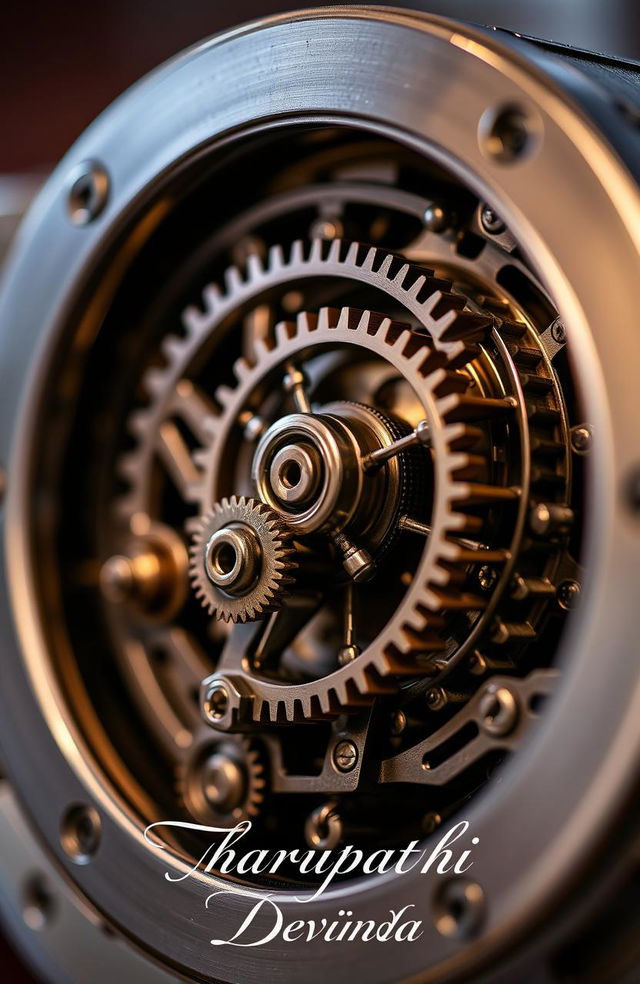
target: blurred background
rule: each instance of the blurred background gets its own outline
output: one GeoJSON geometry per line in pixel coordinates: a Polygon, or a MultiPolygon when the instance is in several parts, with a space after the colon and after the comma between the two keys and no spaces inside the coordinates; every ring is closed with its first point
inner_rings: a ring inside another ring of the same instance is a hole
{"type": "MultiPolygon", "coordinates": [[[[113,0],[102,3],[88,3],[84,0],[21,3],[11,0],[3,6],[0,45],[0,115],[3,137],[0,141],[0,172],[38,170],[56,161],[85,127],[118,93],[170,55],[206,36],[249,19],[304,6],[306,0],[234,0],[233,4],[214,0],[113,0]]],[[[494,24],[545,38],[632,58],[640,58],[640,4],[633,0],[418,0],[413,3],[397,3],[484,24],[494,24]]],[[[333,6],[337,4],[308,0],[307,6],[333,6]]]]}
{"type": "MultiPolygon", "coordinates": [[[[123,90],[169,56],[211,34],[250,19],[305,6],[305,0],[234,0],[233,4],[214,0],[112,0],[102,3],[88,3],[84,0],[62,0],[58,4],[10,2],[3,7],[0,41],[0,174],[46,173],[96,115],[123,90]]],[[[640,3],[636,0],[426,0],[397,4],[487,25],[496,25],[531,35],[629,58],[640,58],[640,3]]],[[[6,219],[6,232],[13,231],[13,215],[23,197],[19,183],[0,183],[0,247],[6,219]]],[[[0,964],[4,980],[16,984],[32,981],[0,934],[0,964]]],[[[309,0],[307,5],[332,7],[337,3],[309,0]]]]}

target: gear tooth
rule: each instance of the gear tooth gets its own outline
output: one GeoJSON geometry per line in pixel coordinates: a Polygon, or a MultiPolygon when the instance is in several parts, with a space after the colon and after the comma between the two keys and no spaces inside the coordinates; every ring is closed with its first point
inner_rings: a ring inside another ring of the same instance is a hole
{"type": "Polygon", "coordinates": [[[242,289],[243,283],[240,272],[236,266],[229,266],[224,273],[224,279],[226,291],[228,295],[234,294],[238,292],[242,289]]]}
{"type": "Polygon", "coordinates": [[[165,385],[165,372],[158,367],[153,367],[146,372],[143,381],[145,389],[152,398],[159,398],[163,393],[165,385]]]}
{"type": "Polygon", "coordinates": [[[402,287],[411,269],[409,264],[405,262],[400,268],[396,274],[393,279],[393,283],[400,287],[402,287]]]}
{"type": "Polygon", "coordinates": [[[285,265],[285,258],[282,246],[276,244],[270,247],[268,255],[268,267],[269,271],[274,272],[282,269],[285,265]]]}
{"type": "Polygon", "coordinates": [[[379,268],[378,272],[382,277],[389,278],[390,272],[395,258],[393,254],[387,254],[384,258],[379,268]]]}
{"type": "MultiPolygon", "coordinates": [[[[215,283],[211,283],[204,288],[203,295],[203,299],[207,313],[210,317],[217,312],[222,303],[222,294],[219,286],[215,283]]],[[[202,323],[205,319],[201,318],[198,327],[201,327],[202,323]]]]}
{"type": "Polygon", "coordinates": [[[461,482],[456,482],[450,493],[450,498],[454,501],[463,500],[465,504],[472,505],[516,500],[519,496],[519,491],[514,488],[508,488],[477,483],[461,482]]]}
{"type": "Polygon", "coordinates": [[[296,322],[298,334],[307,334],[317,330],[318,326],[318,315],[307,312],[302,312],[297,315],[296,322]]]}
{"type": "Polygon", "coordinates": [[[267,359],[273,349],[273,345],[269,339],[259,337],[254,340],[254,350],[257,363],[267,359]]]}
{"type": "Polygon", "coordinates": [[[149,425],[150,415],[148,411],[140,409],[130,415],[128,422],[130,432],[139,438],[144,435],[149,425]]]}
{"type": "Polygon", "coordinates": [[[375,263],[378,253],[377,247],[370,247],[366,254],[362,264],[363,271],[373,272],[375,263]]]}
{"type": "Polygon", "coordinates": [[[341,254],[343,242],[340,238],[332,239],[326,260],[330,263],[341,263],[341,254]]]}
{"type": "Polygon", "coordinates": [[[250,252],[247,257],[247,281],[254,282],[260,279],[263,274],[264,270],[263,264],[260,255],[256,252],[250,252]]]}
{"type": "Polygon", "coordinates": [[[168,335],[161,341],[161,351],[170,363],[176,363],[181,356],[184,346],[182,339],[175,335],[168,335]]]}
{"type": "Polygon", "coordinates": [[[125,454],[120,457],[118,465],[118,472],[122,478],[129,480],[135,477],[139,468],[139,463],[136,457],[132,454],[125,454]]]}
{"type": "Polygon", "coordinates": [[[189,305],[182,313],[181,320],[184,328],[188,335],[192,335],[200,331],[203,321],[205,320],[202,312],[194,305],[189,305]]]}
{"type": "Polygon", "coordinates": [[[337,327],[340,314],[340,310],[328,307],[321,307],[318,313],[317,330],[320,331],[324,331],[333,329],[337,327]]]}
{"type": "Polygon", "coordinates": [[[302,240],[298,239],[292,243],[290,254],[290,261],[291,265],[296,266],[304,264],[305,260],[304,253],[304,245],[302,240]]]}
{"type": "Polygon", "coordinates": [[[419,275],[408,290],[408,295],[416,300],[422,289],[426,283],[427,279],[425,275],[419,275]]]}
{"type": "Polygon", "coordinates": [[[323,251],[324,239],[317,237],[313,239],[312,238],[309,255],[309,262],[314,263],[323,261],[323,251]]]}
{"type": "Polygon", "coordinates": [[[343,263],[357,267],[358,261],[361,245],[357,242],[352,242],[349,246],[343,263]]]}
{"type": "Polygon", "coordinates": [[[295,336],[295,324],[288,321],[280,321],[275,328],[276,346],[284,346],[289,340],[295,336]]]}
{"type": "Polygon", "coordinates": [[[228,386],[223,384],[224,385],[219,386],[215,394],[215,398],[217,402],[221,407],[226,408],[230,406],[234,398],[234,390],[228,386]]]}
{"type": "Polygon", "coordinates": [[[240,385],[249,375],[251,371],[251,368],[247,360],[243,357],[239,357],[233,364],[233,370],[235,377],[240,385]]]}

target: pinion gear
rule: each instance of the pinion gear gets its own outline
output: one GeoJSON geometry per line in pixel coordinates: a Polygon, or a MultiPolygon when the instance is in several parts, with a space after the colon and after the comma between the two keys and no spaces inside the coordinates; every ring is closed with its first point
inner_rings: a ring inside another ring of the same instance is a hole
{"type": "Polygon", "coordinates": [[[256,619],[278,608],[293,582],[296,563],[290,532],[277,514],[264,504],[254,499],[232,496],[214,504],[211,510],[189,523],[193,536],[190,548],[190,561],[189,572],[195,595],[212,616],[225,621],[242,622],[256,619]],[[232,553],[230,568],[238,570],[237,584],[239,589],[225,588],[215,583],[215,566],[212,570],[212,545],[221,544],[232,553]],[[244,537],[253,545],[251,558],[243,558],[238,551],[235,555],[230,537],[222,541],[214,539],[223,531],[232,535],[244,537]]]}

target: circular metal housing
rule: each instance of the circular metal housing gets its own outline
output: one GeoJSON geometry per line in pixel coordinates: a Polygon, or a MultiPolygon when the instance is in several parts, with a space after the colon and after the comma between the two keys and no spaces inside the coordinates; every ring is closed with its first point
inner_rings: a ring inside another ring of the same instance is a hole
{"type": "MultiPolygon", "coordinates": [[[[211,167],[273,140],[284,148],[303,129],[313,134],[322,128],[390,141],[455,179],[500,219],[561,317],[567,338],[550,328],[549,359],[565,344],[590,436],[584,467],[586,499],[583,581],[559,598],[571,611],[556,648],[562,683],[521,752],[464,808],[470,835],[479,839],[471,879],[434,885],[417,871],[342,882],[304,910],[316,922],[347,902],[361,920],[380,920],[380,911],[419,904],[424,932],[414,943],[360,948],[357,973],[372,982],[470,980],[500,965],[525,940],[542,940],[552,920],[570,922],[577,888],[617,874],[630,839],[628,820],[640,757],[640,680],[635,659],[638,629],[635,571],[640,563],[637,438],[640,282],[639,134],[627,115],[618,114],[608,90],[541,49],[493,32],[401,10],[338,7],[271,18],[218,36],[169,62],[115,103],[69,152],[36,200],[7,268],[0,304],[0,364],[3,368],[0,461],[6,473],[6,493],[0,516],[4,571],[0,584],[4,683],[0,697],[0,737],[8,774],[55,870],[60,869],[94,920],[122,938],[131,959],[122,979],[239,981],[260,978],[350,981],[350,951],[313,939],[295,952],[281,940],[250,949],[209,946],[211,936],[230,938],[249,908],[243,895],[215,897],[227,884],[221,875],[194,872],[188,848],[172,842],[155,851],[143,838],[144,819],[159,818],[163,792],[141,782],[101,724],[98,686],[87,699],[86,681],[74,668],[64,592],[98,585],[100,564],[57,580],[52,558],[61,545],[59,450],[70,403],[81,410],[83,360],[104,339],[103,326],[144,249],[211,167]]],[[[291,482],[294,503],[316,495],[314,452],[297,438],[323,438],[339,475],[352,461],[345,424],[332,416],[310,432],[306,411],[294,423],[300,481],[291,482]]],[[[523,720],[512,711],[509,677],[499,677],[499,690],[470,697],[476,729],[489,728],[508,748],[523,720]]],[[[217,531],[206,530],[197,546],[198,584],[249,591],[245,568],[217,564],[217,531]]],[[[293,436],[284,428],[282,445],[271,448],[275,430],[264,435],[258,470],[265,498],[285,483],[293,436]]],[[[543,500],[517,513],[518,536],[563,537],[568,514],[543,500]]],[[[350,828],[330,807],[312,815],[307,836],[321,847],[350,828]]],[[[351,739],[339,743],[333,771],[357,783],[361,752],[351,739]]],[[[208,696],[214,720],[255,695],[218,688],[208,696]]],[[[225,809],[240,773],[237,759],[214,755],[205,768],[226,775],[225,809]]],[[[336,689],[322,714],[344,707],[349,671],[361,657],[333,671],[336,689]]],[[[300,917],[296,890],[284,891],[281,905],[287,922],[300,917]]],[[[186,465],[186,499],[219,498],[214,488],[192,485],[186,465]]],[[[439,349],[450,361],[460,356],[460,339],[450,340],[443,325],[439,349]]],[[[448,227],[445,215],[431,210],[426,230],[435,237],[448,227]]],[[[470,280],[475,239],[466,238],[460,264],[470,280]]],[[[432,810],[423,824],[428,849],[439,841],[432,810]]],[[[251,406],[236,421],[260,435],[251,406]]],[[[527,597],[550,586],[531,582],[512,586],[527,597]]],[[[145,536],[145,515],[130,516],[131,534],[145,536]]],[[[427,749],[417,766],[425,775],[436,770],[427,749]]],[[[498,241],[502,233],[484,211],[485,232],[498,241]]],[[[339,227],[325,216],[317,234],[333,236],[339,227]]],[[[275,689],[267,655],[260,687],[275,689]]],[[[230,530],[238,557],[253,546],[230,530]]],[[[125,570],[120,560],[107,569],[109,586],[125,570]]],[[[494,645],[510,633],[509,624],[494,625],[494,645]]],[[[447,455],[445,444],[434,427],[435,455],[447,455]]],[[[105,981],[118,960],[105,953],[105,981]]],[[[536,694],[530,691],[524,711],[531,716],[536,694]]],[[[256,919],[256,931],[267,931],[266,916],[256,919]]],[[[291,392],[304,382],[289,372],[291,392]]],[[[179,728],[177,745],[192,740],[179,728]]]]}

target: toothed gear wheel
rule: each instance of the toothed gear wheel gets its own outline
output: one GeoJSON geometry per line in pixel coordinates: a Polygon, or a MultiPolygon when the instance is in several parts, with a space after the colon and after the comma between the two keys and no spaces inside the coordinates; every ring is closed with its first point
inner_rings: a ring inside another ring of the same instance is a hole
{"type": "MultiPolygon", "coordinates": [[[[382,249],[339,241],[312,240],[308,245],[296,241],[287,254],[280,246],[271,247],[266,262],[250,253],[244,274],[234,267],[225,272],[226,294],[213,284],[203,290],[204,310],[189,306],[184,315],[185,336],[168,338],[162,347],[168,364],[149,370],[145,380],[152,402],[131,419],[139,445],[122,463],[132,488],[119,507],[130,513],[145,491],[139,483],[138,452],[149,453],[168,413],[194,421],[201,444],[192,453],[192,467],[184,473],[181,492],[201,513],[197,550],[192,549],[192,575],[199,598],[221,617],[244,622],[272,608],[272,599],[255,606],[246,599],[230,601],[214,591],[202,565],[203,546],[212,532],[210,512],[228,488],[227,449],[237,441],[239,420],[250,427],[263,422],[251,415],[256,393],[282,388],[282,374],[311,353],[357,346],[394,367],[421,400],[429,428],[434,475],[430,521],[396,511],[374,546],[377,551],[404,529],[427,538],[419,566],[394,614],[358,657],[313,680],[285,684],[234,665],[229,671],[242,680],[243,696],[233,710],[233,720],[282,721],[325,718],[372,701],[376,695],[395,691],[403,679],[434,678],[465,656],[489,626],[492,640],[518,644],[536,635],[529,609],[501,615],[496,602],[512,577],[520,577],[522,536],[526,512],[536,495],[535,476],[541,475],[542,488],[551,471],[540,457],[531,472],[516,446],[515,453],[522,466],[517,482],[507,480],[494,461],[492,429],[511,433],[541,421],[543,454],[563,448],[554,438],[561,423],[551,377],[540,354],[523,347],[527,326],[470,303],[467,297],[429,270],[382,249]],[[278,323],[272,331],[254,338],[252,352],[233,361],[233,378],[216,388],[212,400],[183,382],[192,361],[234,310],[254,304],[266,290],[318,276],[340,278],[377,289],[410,317],[406,324],[372,310],[322,308],[278,323]],[[491,392],[478,386],[476,362],[492,339],[507,342],[515,364],[512,377],[491,392]],[[497,512],[512,514],[511,534],[498,545],[484,543],[486,521],[497,512]],[[495,591],[482,590],[468,572],[489,567],[495,591]],[[454,638],[463,620],[467,638],[461,646],[454,638]]],[[[404,453],[384,468],[403,468],[405,485],[410,454],[404,453]]],[[[554,473],[551,477],[560,489],[565,478],[554,473]]]]}
{"type": "Polygon", "coordinates": [[[232,496],[214,504],[210,511],[188,524],[193,535],[189,553],[190,557],[189,574],[195,595],[210,614],[226,622],[243,622],[256,619],[278,608],[294,581],[296,563],[291,534],[277,514],[261,501],[232,496]],[[228,578],[236,574],[233,584],[228,578]],[[219,574],[219,584],[213,579],[219,574]]]}
{"type": "Polygon", "coordinates": [[[190,763],[179,766],[177,774],[177,793],[184,806],[193,817],[200,822],[215,826],[233,826],[240,822],[253,819],[259,814],[265,797],[266,787],[265,769],[261,750],[256,743],[242,736],[227,736],[218,742],[199,750],[197,755],[190,763]]]}

